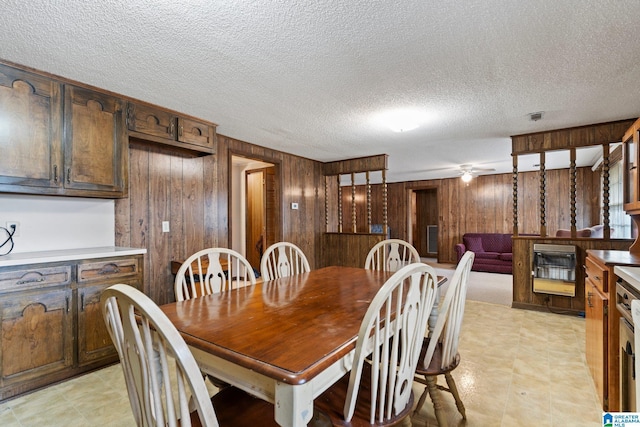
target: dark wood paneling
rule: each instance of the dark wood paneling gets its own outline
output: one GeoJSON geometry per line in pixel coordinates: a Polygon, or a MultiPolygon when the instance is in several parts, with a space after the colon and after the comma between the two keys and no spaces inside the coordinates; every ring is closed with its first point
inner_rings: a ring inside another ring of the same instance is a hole
{"type": "Polygon", "coordinates": [[[578,127],[527,134],[512,136],[512,154],[515,155],[539,152],[553,150],[563,150],[572,147],[579,147],[603,144],[613,142],[620,142],[626,130],[632,125],[635,119],[630,119],[578,127]]]}
{"type": "Polygon", "coordinates": [[[335,175],[364,172],[369,171],[379,171],[387,169],[387,163],[388,155],[384,154],[377,155],[339,161],[324,163],[323,168],[323,174],[328,176],[335,175]]]}
{"type": "Polygon", "coordinates": [[[183,259],[195,252],[206,247],[228,247],[229,237],[229,152],[268,161],[280,168],[282,177],[275,185],[281,188],[281,198],[277,201],[279,213],[282,217],[278,239],[295,243],[304,251],[313,269],[323,264],[320,252],[322,231],[324,227],[324,185],[321,163],[225,137],[219,135],[217,155],[199,157],[180,150],[175,150],[134,139],[130,141],[130,198],[116,200],[116,245],[147,248],[144,291],[158,304],[174,301],[173,283],[174,277],[170,270],[170,261],[183,259]],[[170,233],[162,233],[162,221],[170,221],[170,233]],[[290,210],[291,202],[298,202],[299,210],[290,210]]]}
{"type": "Polygon", "coordinates": [[[366,258],[371,248],[377,243],[385,239],[385,235],[374,234],[336,233],[326,233],[323,237],[323,255],[326,266],[364,267],[366,258]]]}
{"type": "MultiPolygon", "coordinates": [[[[410,198],[407,191],[423,191],[428,188],[437,191],[438,218],[436,223],[439,227],[438,248],[438,261],[446,263],[456,263],[454,246],[462,241],[462,234],[470,232],[512,233],[513,224],[512,197],[513,174],[497,174],[475,177],[468,185],[458,178],[388,184],[388,222],[392,237],[406,240],[408,236],[407,219],[410,214],[410,198]]],[[[548,234],[554,236],[558,228],[570,228],[570,206],[569,169],[547,171],[547,187],[546,209],[548,234]]],[[[519,234],[540,234],[540,180],[538,171],[518,173],[519,234]]],[[[590,168],[577,168],[578,188],[576,221],[578,229],[598,224],[600,184],[597,172],[592,172],[590,168]]],[[[357,186],[357,232],[366,233],[366,199],[365,186],[357,186]]],[[[382,212],[377,207],[382,205],[382,186],[375,183],[372,187],[372,223],[382,223],[382,212]]],[[[346,185],[343,189],[343,230],[351,230],[351,187],[346,185]]],[[[329,200],[331,210],[337,210],[336,194],[329,200]]]]}

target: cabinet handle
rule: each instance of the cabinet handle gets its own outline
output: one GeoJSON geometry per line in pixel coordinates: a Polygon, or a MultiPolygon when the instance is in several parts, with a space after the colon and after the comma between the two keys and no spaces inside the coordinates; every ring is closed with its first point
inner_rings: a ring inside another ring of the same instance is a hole
{"type": "Polygon", "coordinates": [[[183,126],[181,126],[183,125],[179,126],[179,136],[182,137],[183,133],[183,126]]]}
{"type": "Polygon", "coordinates": [[[69,313],[70,309],[69,298],[68,296],[65,298],[66,302],[66,312],[69,313]]]}
{"type": "Polygon", "coordinates": [[[71,172],[71,168],[68,168],[67,170],[67,174],[66,178],[67,184],[70,184],[71,182],[71,176],[70,178],[71,172]]]}
{"type": "Polygon", "coordinates": [[[170,132],[169,132],[173,137],[175,134],[175,127],[174,123],[171,123],[170,128],[170,132]]]}
{"type": "Polygon", "coordinates": [[[101,275],[111,274],[115,274],[120,273],[120,271],[119,267],[115,264],[107,264],[97,273],[101,275]]]}
{"type": "Polygon", "coordinates": [[[591,300],[592,294],[593,296],[592,292],[588,292],[587,295],[587,299],[588,305],[589,307],[593,307],[591,300]]]}
{"type": "Polygon", "coordinates": [[[595,277],[594,275],[594,279],[598,281],[601,281],[601,277],[600,277],[596,275],[595,277]]]}
{"type": "Polygon", "coordinates": [[[81,311],[84,312],[85,305],[84,304],[84,294],[81,294],[81,311]]]}
{"type": "Polygon", "coordinates": [[[58,169],[57,165],[54,165],[54,182],[57,183],[58,183],[58,169]]]}
{"type": "Polygon", "coordinates": [[[24,280],[21,280],[15,283],[18,285],[26,284],[44,282],[46,279],[44,277],[40,277],[40,278],[24,280]]]}

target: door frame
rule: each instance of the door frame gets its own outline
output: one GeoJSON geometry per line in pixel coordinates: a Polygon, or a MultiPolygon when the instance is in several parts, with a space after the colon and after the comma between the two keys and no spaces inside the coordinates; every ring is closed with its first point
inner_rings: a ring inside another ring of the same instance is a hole
{"type": "MultiPolygon", "coordinates": [[[[282,164],[280,160],[264,156],[248,153],[242,151],[229,149],[228,152],[228,173],[227,177],[228,183],[228,201],[227,206],[228,228],[228,245],[231,249],[233,240],[233,217],[232,213],[234,192],[233,194],[233,157],[240,157],[245,159],[267,163],[273,165],[275,171],[276,191],[276,216],[278,219],[278,229],[275,234],[277,241],[283,241],[283,201],[282,190],[283,186],[282,177],[282,164]]],[[[247,197],[245,192],[241,197],[247,197]]]]}

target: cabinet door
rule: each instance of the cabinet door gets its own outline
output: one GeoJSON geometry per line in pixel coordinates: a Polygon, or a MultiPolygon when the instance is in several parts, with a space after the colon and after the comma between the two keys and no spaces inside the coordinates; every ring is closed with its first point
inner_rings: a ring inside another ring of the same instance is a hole
{"type": "Polygon", "coordinates": [[[585,281],[585,296],[586,300],[585,315],[586,343],[586,356],[587,362],[596,386],[596,390],[604,409],[606,410],[607,388],[606,370],[607,358],[607,317],[605,314],[608,304],[608,298],[598,290],[588,277],[585,281]]]}
{"type": "Polygon", "coordinates": [[[215,151],[215,128],[206,123],[201,122],[191,119],[182,118],[178,117],[178,141],[210,149],[212,153],[215,151]]]}
{"type": "Polygon", "coordinates": [[[64,187],[70,189],[112,193],[114,197],[123,196],[127,166],[125,153],[127,145],[124,124],[124,108],[122,100],[105,94],[69,85],[65,87],[64,147],[65,177],[64,187]]]}
{"type": "Polygon", "coordinates": [[[127,122],[129,130],[142,133],[153,136],[176,141],[176,123],[177,119],[175,115],[167,111],[143,105],[133,103],[129,103],[127,114],[127,122]]]}
{"type": "Polygon", "coordinates": [[[73,327],[71,305],[72,291],[68,288],[58,288],[54,290],[42,290],[38,292],[14,292],[0,296],[0,314],[1,318],[0,343],[1,368],[0,388],[31,380],[36,380],[43,376],[67,369],[73,365],[73,327]]]}
{"type": "Polygon", "coordinates": [[[111,357],[116,358],[117,353],[111,339],[105,324],[100,304],[100,296],[103,290],[107,288],[111,284],[101,284],[78,289],[78,362],[80,366],[94,361],[111,357]]]}
{"type": "MultiPolygon", "coordinates": [[[[28,187],[60,187],[62,169],[62,115],[61,84],[50,79],[0,64],[0,152],[0,185],[19,185],[28,187]]],[[[11,191],[10,187],[1,187],[5,191],[11,191]]]]}
{"type": "Polygon", "coordinates": [[[99,360],[114,361],[118,358],[105,324],[100,304],[100,296],[103,290],[115,283],[126,283],[139,289],[142,284],[141,261],[140,257],[125,257],[116,259],[80,261],[77,267],[78,288],[77,292],[78,334],[78,362],[80,366],[99,360]]]}

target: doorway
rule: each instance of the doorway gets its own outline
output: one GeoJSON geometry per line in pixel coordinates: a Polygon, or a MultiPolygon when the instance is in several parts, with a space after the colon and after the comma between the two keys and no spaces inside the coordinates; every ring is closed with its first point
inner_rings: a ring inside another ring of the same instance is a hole
{"type": "Polygon", "coordinates": [[[231,248],[242,254],[257,271],[259,267],[262,253],[270,245],[280,240],[280,226],[281,222],[279,180],[279,165],[237,155],[231,155],[231,166],[230,192],[230,238],[231,248]]]}
{"type": "Polygon", "coordinates": [[[439,222],[438,195],[436,187],[424,189],[412,190],[411,197],[411,209],[412,213],[411,218],[412,243],[419,253],[421,257],[437,258],[438,252],[438,226],[439,222]]]}

